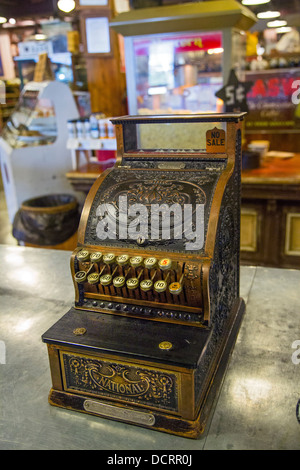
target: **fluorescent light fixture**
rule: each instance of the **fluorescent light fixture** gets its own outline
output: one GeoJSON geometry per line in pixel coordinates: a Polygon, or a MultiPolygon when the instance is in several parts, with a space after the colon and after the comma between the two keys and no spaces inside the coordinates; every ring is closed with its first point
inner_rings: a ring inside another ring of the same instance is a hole
{"type": "Polygon", "coordinates": [[[166,94],[167,92],[167,87],[165,86],[159,86],[155,87],[150,87],[148,90],[148,94],[151,95],[157,95],[166,94]]]}
{"type": "Polygon", "coordinates": [[[223,52],[225,50],[222,48],[216,48],[212,49],[208,49],[207,52],[209,54],[218,54],[223,52]]]}
{"type": "Polygon", "coordinates": [[[276,18],[280,16],[280,12],[278,11],[265,11],[257,14],[257,17],[260,19],[267,19],[276,18]]]}
{"type": "Polygon", "coordinates": [[[273,20],[275,21],[271,21],[267,23],[267,26],[273,28],[273,27],[277,27],[286,26],[287,25],[287,21],[283,20],[273,20]]]}
{"type": "Polygon", "coordinates": [[[26,20],[22,21],[18,24],[21,26],[33,26],[35,25],[35,21],[31,20],[26,20]]]}
{"type": "Polygon", "coordinates": [[[276,32],[280,34],[282,33],[286,33],[291,31],[293,29],[289,26],[282,26],[284,27],[276,28],[276,32]]]}
{"type": "Polygon", "coordinates": [[[7,18],[0,16],[0,24],[3,24],[7,22],[7,18]]]}
{"type": "Polygon", "coordinates": [[[46,35],[41,33],[38,33],[34,35],[34,39],[39,41],[40,40],[46,40],[47,38],[47,36],[46,35]]]}
{"type": "Polygon", "coordinates": [[[66,13],[73,11],[76,5],[74,0],[58,0],[57,5],[60,10],[66,13]]]}
{"type": "Polygon", "coordinates": [[[245,5],[249,6],[250,5],[256,5],[265,4],[270,2],[270,0],[242,0],[242,4],[245,5]]]}

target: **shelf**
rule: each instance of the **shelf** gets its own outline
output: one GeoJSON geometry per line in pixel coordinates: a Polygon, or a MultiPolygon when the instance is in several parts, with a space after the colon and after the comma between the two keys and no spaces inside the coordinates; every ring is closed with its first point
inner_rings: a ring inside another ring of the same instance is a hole
{"type": "Polygon", "coordinates": [[[94,139],[87,139],[73,138],[69,138],[67,142],[67,148],[71,150],[117,150],[116,138],[94,139]]]}

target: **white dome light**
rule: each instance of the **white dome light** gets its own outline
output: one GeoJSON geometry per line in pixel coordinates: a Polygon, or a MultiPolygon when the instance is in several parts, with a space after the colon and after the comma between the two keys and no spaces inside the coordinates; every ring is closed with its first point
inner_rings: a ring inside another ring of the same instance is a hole
{"type": "Polygon", "coordinates": [[[250,5],[256,5],[265,4],[270,2],[270,0],[242,0],[242,4],[245,5],[249,6],[250,5]]]}
{"type": "Polygon", "coordinates": [[[66,13],[73,11],[76,5],[74,0],[59,0],[57,4],[58,8],[62,11],[66,13]]]}
{"type": "Polygon", "coordinates": [[[280,16],[280,12],[278,11],[264,11],[266,12],[261,12],[257,14],[257,17],[260,19],[267,19],[276,18],[280,16]]]}
{"type": "Polygon", "coordinates": [[[287,21],[283,20],[276,20],[274,21],[268,22],[267,25],[269,27],[278,27],[285,26],[287,25],[287,21]]]}

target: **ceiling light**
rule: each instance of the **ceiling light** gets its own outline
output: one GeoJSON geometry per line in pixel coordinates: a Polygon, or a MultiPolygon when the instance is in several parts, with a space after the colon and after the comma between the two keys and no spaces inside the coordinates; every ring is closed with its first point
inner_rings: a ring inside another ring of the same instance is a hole
{"type": "Polygon", "coordinates": [[[35,21],[31,20],[25,20],[23,21],[22,21],[18,24],[21,26],[35,26],[35,21]]]}
{"type": "Polygon", "coordinates": [[[280,12],[278,11],[265,11],[257,14],[257,17],[260,19],[265,19],[276,18],[280,16],[280,12]]]}
{"type": "Polygon", "coordinates": [[[34,35],[34,39],[39,41],[43,41],[47,39],[47,36],[44,34],[40,33],[37,33],[34,35]]]}
{"type": "Polygon", "coordinates": [[[7,18],[3,17],[0,16],[0,24],[3,24],[7,22],[7,18]]]}
{"type": "Polygon", "coordinates": [[[242,4],[245,5],[249,6],[250,5],[256,5],[265,4],[270,2],[270,0],[242,0],[242,4]]]}
{"type": "Polygon", "coordinates": [[[282,33],[286,33],[292,31],[292,28],[288,26],[282,26],[284,27],[276,28],[276,32],[280,34],[282,33]]]}
{"type": "Polygon", "coordinates": [[[15,18],[11,18],[10,17],[9,22],[11,25],[15,25],[16,23],[16,19],[15,18]]]}
{"type": "Polygon", "coordinates": [[[285,26],[287,25],[287,21],[283,20],[276,20],[274,21],[268,22],[267,25],[269,27],[278,27],[285,26]]]}
{"type": "Polygon", "coordinates": [[[75,7],[76,5],[74,0],[58,0],[57,5],[60,10],[67,13],[71,12],[75,7]]]}
{"type": "Polygon", "coordinates": [[[218,54],[223,52],[225,50],[222,48],[212,48],[214,49],[209,49],[208,48],[207,53],[211,55],[212,54],[218,54]]]}

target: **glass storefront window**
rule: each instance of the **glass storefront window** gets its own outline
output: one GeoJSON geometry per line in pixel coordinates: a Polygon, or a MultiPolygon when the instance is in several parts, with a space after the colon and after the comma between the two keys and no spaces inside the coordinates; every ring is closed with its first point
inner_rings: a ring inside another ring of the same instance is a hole
{"type": "Polygon", "coordinates": [[[137,107],[139,114],[156,113],[217,112],[217,99],[214,94],[223,86],[222,71],[223,50],[222,43],[222,32],[214,31],[205,33],[182,33],[147,36],[133,38],[133,45],[135,61],[135,73],[137,100],[137,107]]]}

